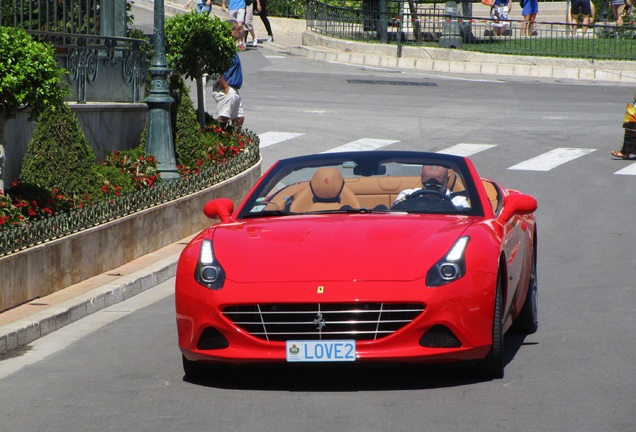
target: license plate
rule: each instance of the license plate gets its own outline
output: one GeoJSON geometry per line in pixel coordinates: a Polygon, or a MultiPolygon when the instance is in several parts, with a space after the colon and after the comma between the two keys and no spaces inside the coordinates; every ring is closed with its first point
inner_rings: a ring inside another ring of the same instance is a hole
{"type": "Polygon", "coordinates": [[[356,360],[356,340],[350,340],[309,341],[303,341],[291,340],[286,342],[286,357],[288,362],[344,362],[356,360]]]}

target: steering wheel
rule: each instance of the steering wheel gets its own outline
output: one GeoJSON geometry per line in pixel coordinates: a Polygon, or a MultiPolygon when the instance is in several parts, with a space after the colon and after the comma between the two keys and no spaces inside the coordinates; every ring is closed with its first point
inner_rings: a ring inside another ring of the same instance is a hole
{"type": "Polygon", "coordinates": [[[456,208],[450,197],[436,190],[421,189],[412,193],[403,200],[390,208],[397,210],[403,210],[417,212],[425,212],[432,211],[437,213],[441,212],[454,211],[456,208]]]}
{"type": "Polygon", "coordinates": [[[452,204],[451,198],[445,194],[440,192],[436,190],[426,189],[419,189],[406,197],[406,200],[411,200],[415,199],[424,198],[428,199],[431,198],[435,199],[436,198],[442,200],[447,201],[452,204]]]}

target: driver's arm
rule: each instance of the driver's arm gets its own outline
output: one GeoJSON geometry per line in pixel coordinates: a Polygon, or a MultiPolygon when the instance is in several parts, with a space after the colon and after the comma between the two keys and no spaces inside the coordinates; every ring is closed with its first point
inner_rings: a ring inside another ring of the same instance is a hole
{"type": "Polygon", "coordinates": [[[396,199],[393,204],[394,205],[395,205],[404,200],[411,194],[417,190],[420,190],[418,189],[407,189],[402,191],[401,191],[396,199]]]}

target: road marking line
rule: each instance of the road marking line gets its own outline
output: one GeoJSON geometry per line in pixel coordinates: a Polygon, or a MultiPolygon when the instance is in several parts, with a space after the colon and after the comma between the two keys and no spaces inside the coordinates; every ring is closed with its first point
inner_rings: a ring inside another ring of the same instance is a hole
{"type": "Polygon", "coordinates": [[[496,147],[496,145],[484,144],[478,144],[461,143],[439,151],[436,153],[440,153],[467,157],[480,152],[487,150],[491,148],[496,147]]]}
{"type": "Polygon", "coordinates": [[[508,168],[508,169],[513,170],[544,171],[548,171],[556,167],[595,151],[597,149],[573,148],[557,148],[533,158],[520,163],[508,168]]]}
{"type": "Polygon", "coordinates": [[[363,138],[358,140],[357,140],[332,149],[328,150],[322,153],[329,153],[351,151],[363,151],[374,150],[399,142],[399,140],[376,139],[368,138],[363,138]]]}
{"type": "Polygon", "coordinates": [[[614,173],[614,174],[621,175],[636,175],[636,163],[633,163],[628,166],[614,173]]]}
{"type": "Polygon", "coordinates": [[[276,132],[270,131],[259,135],[260,143],[259,147],[262,148],[272,145],[295,138],[304,135],[304,133],[298,133],[276,132]]]}

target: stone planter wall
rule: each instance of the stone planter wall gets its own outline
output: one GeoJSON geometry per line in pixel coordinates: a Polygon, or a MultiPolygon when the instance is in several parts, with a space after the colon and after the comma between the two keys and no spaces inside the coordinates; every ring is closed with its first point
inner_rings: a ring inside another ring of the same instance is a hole
{"type": "Polygon", "coordinates": [[[54,292],[115,268],[191,235],[214,223],[203,214],[202,209],[207,201],[220,197],[230,198],[237,205],[260,176],[261,162],[254,167],[231,179],[194,194],[125,217],[106,224],[46,243],[0,258],[0,312],[54,292]]]}

